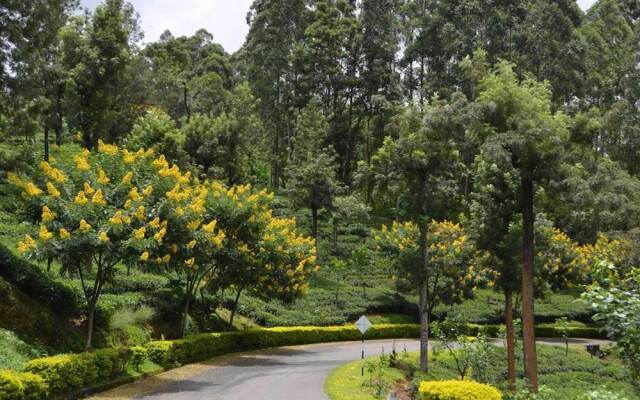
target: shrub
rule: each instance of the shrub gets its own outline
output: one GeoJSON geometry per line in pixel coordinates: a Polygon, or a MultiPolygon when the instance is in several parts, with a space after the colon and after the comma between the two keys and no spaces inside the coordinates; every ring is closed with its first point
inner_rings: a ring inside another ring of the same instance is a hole
{"type": "Polygon", "coordinates": [[[49,394],[53,397],[74,397],[81,389],[107,383],[120,374],[131,357],[131,350],[124,348],[119,349],[105,349],[77,354],[65,354],[32,360],[26,366],[26,371],[36,374],[42,377],[49,387],[49,394]]]}
{"type": "Polygon", "coordinates": [[[4,370],[0,372],[0,399],[7,400],[40,400],[47,397],[47,385],[42,377],[34,374],[26,372],[16,372],[9,370],[4,370]]]}
{"type": "Polygon", "coordinates": [[[147,358],[147,349],[141,346],[134,346],[130,347],[131,355],[131,363],[136,371],[140,371],[141,366],[147,358]]]}
{"type": "Polygon", "coordinates": [[[46,304],[55,304],[56,311],[61,314],[69,315],[77,312],[81,303],[80,294],[75,291],[74,288],[57,281],[53,280],[44,272],[36,266],[16,256],[8,249],[4,246],[0,244],[0,275],[8,281],[12,283],[35,299],[46,304]]]}
{"type": "Polygon", "coordinates": [[[447,381],[439,381],[421,382],[419,389],[421,399],[426,400],[502,400],[502,394],[495,388],[489,385],[479,383],[472,381],[467,381],[449,380],[447,381]]]}

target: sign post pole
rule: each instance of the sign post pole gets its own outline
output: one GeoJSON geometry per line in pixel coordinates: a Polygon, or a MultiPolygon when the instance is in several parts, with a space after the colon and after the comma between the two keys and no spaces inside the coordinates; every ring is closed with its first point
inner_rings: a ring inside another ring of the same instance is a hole
{"type": "Polygon", "coordinates": [[[365,334],[372,326],[371,322],[363,314],[358,320],[355,324],[356,328],[360,331],[362,335],[361,356],[361,374],[364,378],[364,348],[365,334]]]}

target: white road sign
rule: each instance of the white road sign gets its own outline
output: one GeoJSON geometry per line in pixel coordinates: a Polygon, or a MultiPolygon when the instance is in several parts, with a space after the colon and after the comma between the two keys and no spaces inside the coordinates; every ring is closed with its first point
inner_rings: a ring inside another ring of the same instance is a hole
{"type": "Polygon", "coordinates": [[[359,318],[355,324],[355,325],[360,332],[364,335],[372,326],[371,322],[364,315],[359,318]]]}

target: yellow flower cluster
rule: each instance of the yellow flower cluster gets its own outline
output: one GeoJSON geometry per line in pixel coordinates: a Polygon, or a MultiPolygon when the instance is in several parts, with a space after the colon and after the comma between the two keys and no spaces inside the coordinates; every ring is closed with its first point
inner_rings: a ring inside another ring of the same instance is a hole
{"type": "Polygon", "coordinates": [[[55,185],[50,182],[47,182],[47,191],[50,197],[51,196],[53,198],[59,198],[61,194],[59,190],[55,187],[55,185]]]}
{"type": "Polygon", "coordinates": [[[25,235],[25,236],[24,240],[20,241],[17,247],[20,252],[24,254],[25,253],[35,250],[37,248],[37,244],[35,240],[29,235],[25,235]]]}
{"type": "Polygon", "coordinates": [[[41,216],[42,221],[46,223],[52,222],[54,220],[56,216],[47,206],[43,206],[41,216]]]}
{"type": "Polygon", "coordinates": [[[90,224],[89,225],[85,219],[81,219],[79,225],[79,230],[83,233],[88,233],[92,228],[90,224]]]}
{"type": "Polygon", "coordinates": [[[49,232],[46,226],[42,225],[40,227],[39,233],[39,237],[42,241],[46,241],[50,240],[53,236],[53,233],[49,232]]]}
{"type": "Polygon", "coordinates": [[[117,155],[119,150],[117,146],[116,145],[106,144],[101,140],[99,140],[98,143],[98,152],[110,155],[117,155]]]}
{"type": "Polygon", "coordinates": [[[86,149],[85,152],[75,156],[74,159],[75,164],[77,169],[83,172],[88,172],[91,168],[87,158],[88,158],[89,153],[86,149]]]}
{"type": "Polygon", "coordinates": [[[109,183],[110,181],[110,179],[102,168],[100,168],[98,172],[98,177],[97,182],[102,185],[105,185],[109,183]]]}
{"type": "Polygon", "coordinates": [[[51,166],[49,162],[43,161],[40,164],[41,169],[45,175],[52,180],[57,183],[65,183],[67,179],[63,172],[56,168],[51,166]]]}

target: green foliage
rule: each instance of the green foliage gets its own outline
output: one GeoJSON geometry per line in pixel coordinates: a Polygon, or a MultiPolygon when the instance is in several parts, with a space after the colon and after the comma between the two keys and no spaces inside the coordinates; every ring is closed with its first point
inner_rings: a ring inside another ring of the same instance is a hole
{"type": "Polygon", "coordinates": [[[131,358],[130,362],[136,371],[140,371],[142,365],[148,356],[148,352],[146,348],[142,346],[134,346],[129,348],[131,352],[131,358]]]}
{"type": "Polygon", "coordinates": [[[61,282],[53,279],[45,273],[37,266],[26,261],[16,256],[5,247],[0,244],[0,275],[8,281],[14,284],[30,295],[34,298],[46,304],[55,304],[57,312],[68,315],[75,315],[82,302],[80,293],[72,287],[61,282]]]}
{"type": "Polygon", "coordinates": [[[502,400],[502,394],[495,388],[491,386],[471,381],[465,381],[452,380],[448,381],[436,381],[422,382],[418,390],[422,400],[502,400]]]}
{"type": "Polygon", "coordinates": [[[28,343],[11,331],[3,329],[0,329],[0,369],[7,369],[20,370],[25,362],[31,359],[42,356],[43,350],[28,343]]]}
{"type": "Polygon", "coordinates": [[[185,140],[184,133],[178,129],[175,122],[166,114],[158,110],[150,109],[145,115],[138,118],[133,125],[131,132],[127,135],[126,142],[126,147],[132,151],[136,151],[141,148],[148,149],[154,149],[157,153],[162,154],[171,162],[184,162],[185,158],[182,147],[185,140]]]}
{"type": "Polygon", "coordinates": [[[77,396],[81,389],[107,383],[119,375],[124,370],[126,363],[131,359],[131,350],[126,348],[104,349],[91,352],[76,354],[65,354],[33,360],[26,364],[25,370],[42,377],[49,387],[49,396],[54,397],[66,396],[70,397],[77,396]]]}
{"type": "Polygon", "coordinates": [[[16,372],[9,370],[0,370],[0,398],[4,400],[41,400],[47,397],[48,387],[44,379],[37,375],[27,372],[16,372]]]}
{"type": "Polygon", "coordinates": [[[628,368],[631,377],[636,384],[640,375],[640,269],[635,269],[626,274],[611,264],[603,262],[596,266],[594,283],[582,296],[596,312],[594,319],[603,323],[608,336],[617,341],[617,345],[620,350],[621,356],[628,368]]]}

